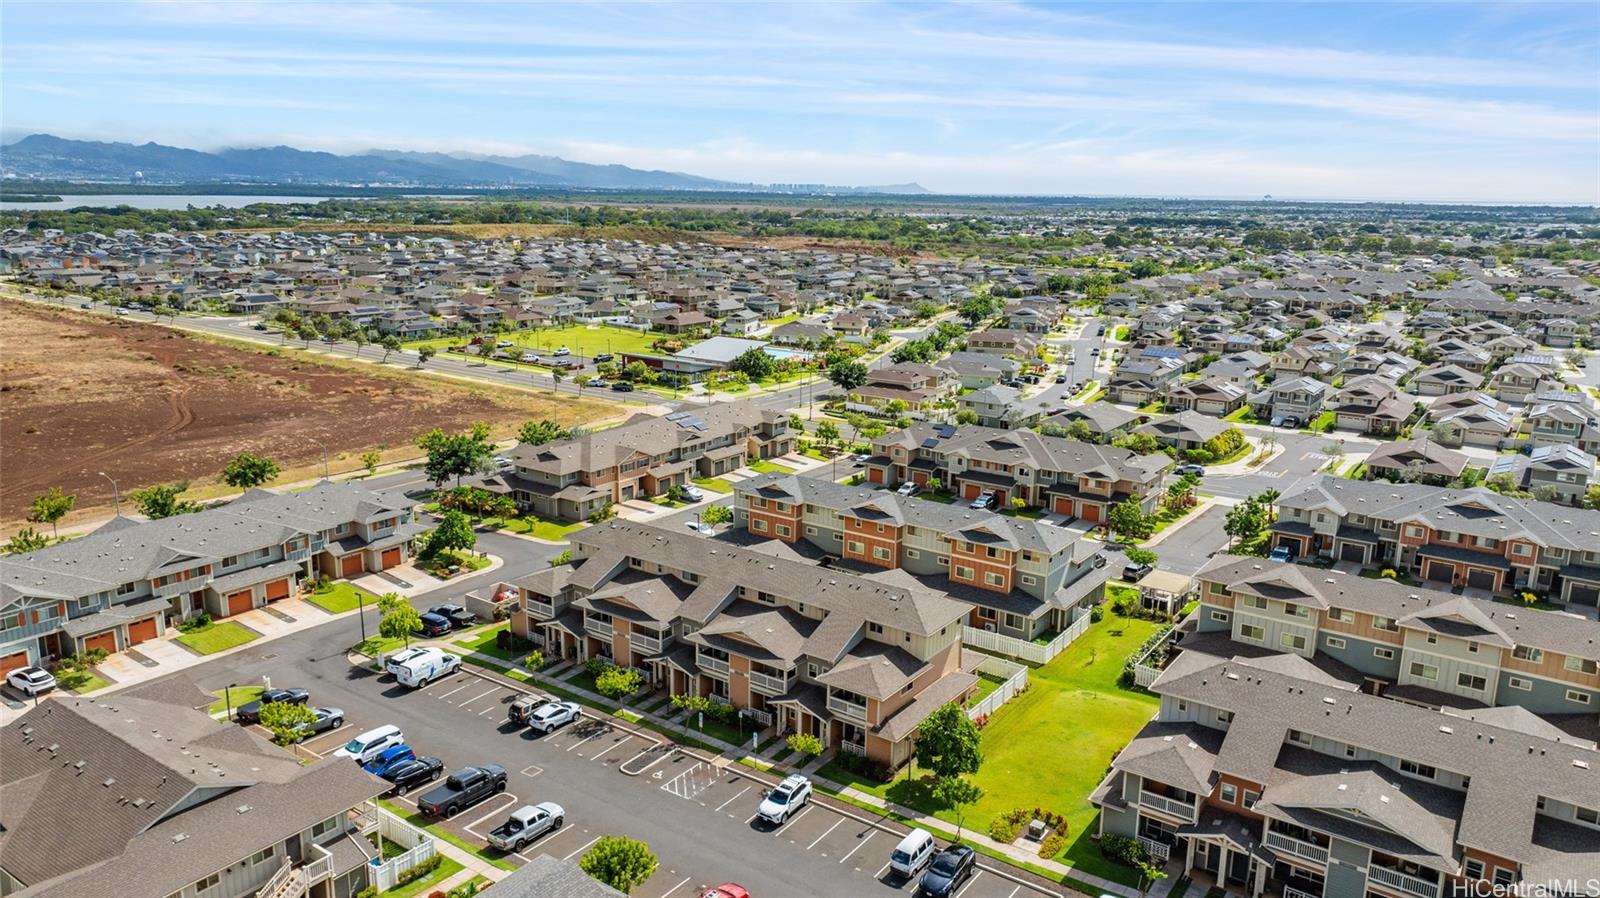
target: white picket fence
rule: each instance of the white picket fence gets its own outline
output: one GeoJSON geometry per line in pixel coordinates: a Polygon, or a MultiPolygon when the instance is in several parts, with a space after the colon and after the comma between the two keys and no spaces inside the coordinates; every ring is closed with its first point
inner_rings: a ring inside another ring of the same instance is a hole
{"type": "Polygon", "coordinates": [[[370,820],[376,824],[375,829],[385,838],[408,848],[402,853],[383,861],[376,857],[369,861],[369,883],[382,892],[395,887],[401,875],[431,858],[436,852],[435,840],[422,831],[410,826],[386,811],[376,811],[370,813],[370,820]]]}
{"type": "Polygon", "coordinates": [[[1003,678],[1004,682],[992,692],[977,703],[967,709],[967,716],[973,720],[992,714],[1008,701],[1026,688],[1028,683],[1028,670],[1026,666],[994,657],[985,657],[976,670],[980,672],[1003,678]]]}
{"type": "Polygon", "coordinates": [[[1051,660],[1087,630],[1091,620],[1087,613],[1080,613],[1074,622],[1048,643],[1043,645],[990,631],[969,627],[963,627],[963,643],[968,646],[1034,664],[1044,664],[1051,660]]]}

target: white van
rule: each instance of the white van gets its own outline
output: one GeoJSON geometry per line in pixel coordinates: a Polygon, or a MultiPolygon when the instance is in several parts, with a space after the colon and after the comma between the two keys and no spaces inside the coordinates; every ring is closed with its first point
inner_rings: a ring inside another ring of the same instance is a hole
{"type": "Polygon", "coordinates": [[[929,832],[922,829],[913,829],[895,846],[890,859],[890,869],[905,880],[916,875],[931,859],[937,850],[937,844],[929,832]]]}
{"type": "Polygon", "coordinates": [[[372,729],[357,736],[336,751],[333,756],[352,759],[359,764],[366,764],[388,747],[402,744],[404,740],[403,732],[396,726],[391,724],[372,729]]]}
{"type": "Polygon", "coordinates": [[[460,656],[445,652],[435,647],[429,647],[391,668],[397,680],[401,685],[411,688],[420,688],[438,678],[454,672],[460,668],[462,662],[460,656]]]}

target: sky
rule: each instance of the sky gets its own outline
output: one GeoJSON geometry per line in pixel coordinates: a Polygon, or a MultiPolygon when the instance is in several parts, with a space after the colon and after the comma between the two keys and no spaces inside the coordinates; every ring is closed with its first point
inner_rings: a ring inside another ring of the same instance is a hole
{"type": "Polygon", "coordinates": [[[1038,4],[1021,2],[616,4],[334,2],[8,2],[0,10],[0,137],[8,142],[30,133],[208,148],[284,145],[346,153],[376,148],[511,154],[532,152],[759,183],[889,184],[915,181],[936,192],[1600,203],[1600,3],[1197,3],[1038,4]]]}

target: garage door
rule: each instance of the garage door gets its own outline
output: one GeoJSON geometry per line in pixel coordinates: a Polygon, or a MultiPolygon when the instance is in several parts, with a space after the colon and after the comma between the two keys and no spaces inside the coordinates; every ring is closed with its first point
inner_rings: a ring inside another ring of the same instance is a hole
{"type": "Polygon", "coordinates": [[[349,577],[364,572],[364,567],[363,558],[361,553],[354,553],[343,558],[340,563],[340,574],[345,577],[349,577]]]}
{"type": "Polygon", "coordinates": [[[1083,520],[1091,522],[1099,522],[1101,519],[1101,513],[1100,506],[1091,504],[1085,504],[1080,507],[1080,515],[1083,520]]]}
{"type": "Polygon", "coordinates": [[[266,584],[266,597],[268,601],[273,601],[286,598],[290,595],[290,582],[288,578],[272,581],[266,584]]]}
{"type": "Polygon", "coordinates": [[[1469,569],[1467,575],[1467,585],[1471,587],[1492,590],[1496,588],[1496,574],[1492,571],[1469,569]]]}
{"type": "Polygon", "coordinates": [[[401,551],[399,547],[395,547],[384,550],[381,557],[381,567],[386,570],[395,566],[401,563],[401,551]]]}
{"type": "Polygon", "coordinates": [[[1448,563],[1434,561],[1429,563],[1427,567],[1426,578],[1431,581],[1451,583],[1454,579],[1454,566],[1448,563]]]}
{"type": "Polygon", "coordinates": [[[874,467],[868,469],[867,473],[869,482],[881,485],[884,481],[884,469],[874,467]]]}
{"type": "Polygon", "coordinates": [[[928,485],[930,478],[929,473],[922,471],[916,471],[912,473],[912,480],[920,486],[925,487],[928,485]]]}
{"type": "Polygon", "coordinates": [[[1340,554],[1341,560],[1346,561],[1360,563],[1365,563],[1366,559],[1366,555],[1365,546],[1358,544],[1346,543],[1342,545],[1340,554]]]}
{"type": "Polygon", "coordinates": [[[963,486],[962,498],[970,500],[976,498],[982,491],[980,484],[970,483],[965,483],[963,486]]]}
{"type": "Polygon", "coordinates": [[[19,651],[4,656],[0,656],[0,675],[5,675],[16,669],[28,666],[28,655],[26,651],[19,651]]]}
{"type": "Polygon", "coordinates": [[[227,597],[227,611],[229,617],[251,610],[253,606],[253,594],[251,590],[243,590],[232,594],[227,597]]]}
{"type": "Polygon", "coordinates": [[[1054,512],[1066,516],[1072,516],[1072,503],[1070,499],[1063,497],[1056,497],[1054,501],[1054,512]]]}
{"type": "MultiPolygon", "coordinates": [[[[1595,606],[1600,603],[1600,587],[1583,586],[1573,585],[1569,591],[1569,601],[1580,605],[1595,606]]],[[[4,663],[0,663],[1,668],[4,663]]]]}
{"type": "Polygon", "coordinates": [[[117,651],[116,637],[114,632],[109,631],[84,638],[84,645],[86,650],[100,649],[109,654],[117,651]]]}
{"type": "Polygon", "coordinates": [[[159,630],[156,617],[130,624],[128,629],[129,645],[137,645],[148,640],[155,639],[158,635],[159,630]]]}

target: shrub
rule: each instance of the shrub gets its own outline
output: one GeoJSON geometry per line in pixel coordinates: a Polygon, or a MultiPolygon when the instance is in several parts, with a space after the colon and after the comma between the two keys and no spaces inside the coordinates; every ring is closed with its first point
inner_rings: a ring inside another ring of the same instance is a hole
{"type": "Polygon", "coordinates": [[[796,733],[786,738],[786,745],[793,751],[803,755],[816,756],[821,754],[824,748],[819,738],[810,734],[796,733]]]}
{"type": "Polygon", "coordinates": [[[443,860],[443,854],[436,854],[407,871],[399,875],[396,882],[397,885],[405,885],[425,877],[433,872],[439,867],[443,860]]]}
{"type": "Polygon", "coordinates": [[[599,656],[591,656],[585,663],[585,668],[589,675],[594,678],[598,678],[606,669],[612,666],[611,662],[599,656]]]}
{"type": "Polygon", "coordinates": [[[1379,573],[1382,578],[1394,580],[1398,578],[1398,574],[1396,570],[1392,568],[1385,568],[1379,573]]]}
{"type": "Polygon", "coordinates": [[[1009,844],[1017,838],[1022,825],[1003,816],[990,821],[989,834],[992,839],[1003,844],[1009,844]]]}
{"type": "Polygon", "coordinates": [[[1037,852],[1039,857],[1045,859],[1052,859],[1064,849],[1067,841],[1067,834],[1066,827],[1062,826],[1053,830],[1047,837],[1042,840],[1037,852]]]}
{"type": "Polygon", "coordinates": [[[377,894],[377,890],[375,886],[368,886],[355,893],[353,898],[376,898],[377,894]]]}
{"type": "Polygon", "coordinates": [[[178,628],[181,632],[188,633],[204,629],[212,624],[212,620],[209,614],[202,613],[180,623],[178,628]]]}
{"type": "Polygon", "coordinates": [[[1104,611],[1101,605],[1097,604],[1090,609],[1090,615],[1091,623],[1098,623],[1104,618],[1104,611]]]}
{"type": "Polygon", "coordinates": [[[1129,837],[1112,834],[1102,835],[1099,845],[1101,853],[1108,859],[1116,863],[1131,867],[1148,861],[1148,853],[1138,841],[1129,837]]]}

